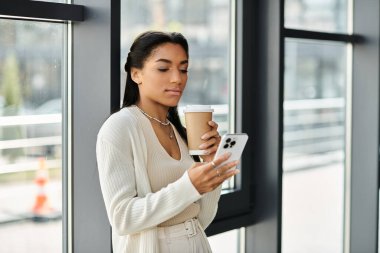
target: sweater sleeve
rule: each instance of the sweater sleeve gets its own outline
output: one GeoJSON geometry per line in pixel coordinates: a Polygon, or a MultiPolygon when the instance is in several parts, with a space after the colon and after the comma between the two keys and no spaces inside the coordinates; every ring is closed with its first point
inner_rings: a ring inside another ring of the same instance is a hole
{"type": "Polygon", "coordinates": [[[198,200],[201,196],[191,182],[187,172],[182,177],[159,191],[154,193],[149,193],[145,196],[139,197],[136,190],[139,180],[146,180],[136,177],[132,153],[128,151],[122,151],[107,140],[98,137],[96,149],[100,184],[109,220],[114,230],[120,235],[133,234],[155,226],[176,215],[185,209],[189,204],[198,200]]]}
{"type": "Polygon", "coordinates": [[[215,189],[214,190],[203,195],[199,202],[201,207],[200,210],[201,210],[198,216],[198,219],[203,229],[206,229],[211,223],[213,219],[214,219],[217,212],[218,206],[218,200],[219,202],[222,186],[221,184],[220,186],[215,189]]]}

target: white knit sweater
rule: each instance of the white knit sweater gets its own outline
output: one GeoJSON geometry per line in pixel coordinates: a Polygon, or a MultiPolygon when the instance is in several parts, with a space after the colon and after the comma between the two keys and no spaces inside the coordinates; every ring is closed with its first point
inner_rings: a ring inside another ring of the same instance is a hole
{"type": "Polygon", "coordinates": [[[198,217],[201,226],[205,229],[215,216],[220,195],[221,186],[208,194],[200,195],[191,182],[186,171],[180,179],[152,194],[146,166],[148,160],[147,151],[148,147],[142,130],[144,126],[140,113],[136,107],[127,107],[110,116],[103,125],[98,134],[96,150],[100,183],[103,196],[108,216],[112,229],[113,253],[158,253],[157,225],[182,212],[188,206],[197,200],[200,205],[200,211],[198,217]]]}

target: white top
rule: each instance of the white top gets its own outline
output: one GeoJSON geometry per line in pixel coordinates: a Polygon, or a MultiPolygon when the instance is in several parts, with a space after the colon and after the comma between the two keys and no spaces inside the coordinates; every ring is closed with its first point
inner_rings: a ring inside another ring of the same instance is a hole
{"type": "MultiPolygon", "coordinates": [[[[170,156],[162,145],[157,137],[149,119],[144,116],[140,119],[144,126],[142,129],[144,133],[145,139],[148,147],[147,153],[149,158],[147,162],[147,170],[152,192],[156,192],[167,186],[167,185],[176,181],[181,178],[188,168],[190,168],[194,162],[191,156],[188,155],[187,145],[181,137],[174,126],[170,125],[173,129],[174,135],[177,141],[180,151],[181,158],[177,160],[170,156]]],[[[157,226],[170,226],[179,224],[197,216],[200,209],[199,201],[192,203],[180,213],[166,221],[165,221],[157,226]]]]}
{"type": "MultiPolygon", "coordinates": [[[[212,192],[202,195],[193,187],[184,165],[182,176],[166,186],[153,193],[148,173],[148,164],[155,165],[153,159],[149,154],[151,149],[164,148],[160,146],[149,146],[147,140],[152,138],[145,135],[152,126],[146,123],[146,119],[137,108],[133,107],[124,108],[110,116],[103,125],[98,134],[96,149],[100,184],[108,216],[112,229],[113,253],[125,252],[144,253],[158,253],[157,226],[179,214],[195,202],[199,204],[200,209],[197,218],[204,229],[209,225],[215,216],[220,195],[221,186],[212,192]]],[[[180,156],[189,156],[186,146],[180,156]]],[[[173,159],[169,157],[161,162],[173,159]]],[[[160,165],[161,170],[166,169],[160,165]]],[[[177,141],[179,138],[176,131],[177,141]]]]}

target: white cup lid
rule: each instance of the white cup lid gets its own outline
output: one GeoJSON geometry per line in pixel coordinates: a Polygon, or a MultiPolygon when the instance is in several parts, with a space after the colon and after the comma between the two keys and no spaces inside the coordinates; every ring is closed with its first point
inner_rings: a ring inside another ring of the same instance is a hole
{"type": "Polygon", "coordinates": [[[214,111],[211,107],[210,105],[187,105],[185,109],[184,107],[184,113],[191,112],[212,112],[214,111]]]}

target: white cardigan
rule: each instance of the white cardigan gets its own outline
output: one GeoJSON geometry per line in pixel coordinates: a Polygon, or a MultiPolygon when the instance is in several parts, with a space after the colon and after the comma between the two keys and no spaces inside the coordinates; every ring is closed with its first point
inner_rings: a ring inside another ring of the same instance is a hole
{"type": "Polygon", "coordinates": [[[139,119],[142,115],[135,106],[122,109],[108,118],[99,131],[96,148],[97,161],[101,188],[108,216],[112,229],[113,253],[158,253],[157,225],[180,213],[190,204],[198,200],[200,204],[199,222],[204,229],[209,225],[215,216],[220,195],[221,186],[208,194],[200,195],[189,179],[188,173],[184,173],[181,178],[155,193],[152,193],[146,167],[147,159],[147,148],[145,138],[142,130],[144,126],[139,119]]]}

